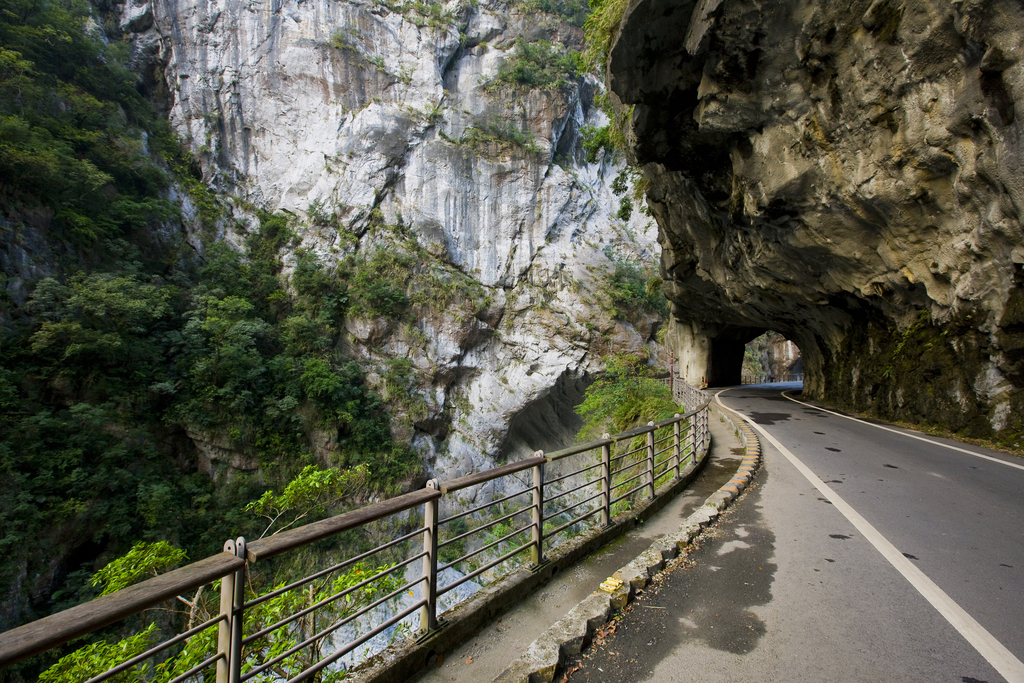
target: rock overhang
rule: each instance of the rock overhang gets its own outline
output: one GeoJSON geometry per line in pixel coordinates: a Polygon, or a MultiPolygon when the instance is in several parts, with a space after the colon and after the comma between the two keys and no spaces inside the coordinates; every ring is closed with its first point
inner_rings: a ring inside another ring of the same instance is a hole
{"type": "Polygon", "coordinates": [[[740,339],[754,329],[775,329],[797,343],[807,358],[807,390],[814,395],[893,417],[930,420],[975,432],[1020,430],[998,416],[1019,411],[1021,378],[1012,355],[1020,342],[1002,321],[1010,296],[1022,283],[1021,125],[1015,113],[1024,94],[1024,69],[1016,60],[1024,41],[1024,13],[1018,3],[869,0],[841,4],[810,0],[766,4],[749,0],[635,0],[629,4],[610,51],[607,80],[620,106],[632,108],[629,152],[649,180],[648,203],[660,226],[666,294],[673,303],[677,344],[740,339]],[[993,375],[1000,392],[987,387],[993,375]]]}

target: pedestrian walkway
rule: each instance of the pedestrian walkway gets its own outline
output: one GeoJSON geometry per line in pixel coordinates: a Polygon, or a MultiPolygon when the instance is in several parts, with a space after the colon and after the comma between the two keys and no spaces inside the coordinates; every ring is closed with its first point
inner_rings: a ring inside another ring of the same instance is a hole
{"type": "Polygon", "coordinates": [[[652,542],[664,533],[676,531],[681,523],[713,493],[732,477],[743,455],[741,444],[731,425],[714,409],[708,422],[712,443],[707,464],[698,478],[684,491],[641,526],[596,552],[585,560],[562,572],[483,630],[474,638],[440,658],[438,667],[427,670],[414,679],[418,683],[482,683],[498,676],[543,632],[563,617],[582,600],[591,594],[602,580],[649,548],[652,542]]]}

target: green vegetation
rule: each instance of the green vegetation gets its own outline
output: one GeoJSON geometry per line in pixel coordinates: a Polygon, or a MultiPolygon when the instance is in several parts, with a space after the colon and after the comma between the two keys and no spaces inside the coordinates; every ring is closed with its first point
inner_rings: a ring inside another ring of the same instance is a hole
{"type": "Polygon", "coordinates": [[[516,42],[511,55],[502,63],[496,76],[485,84],[485,88],[492,91],[507,87],[517,90],[561,90],[579,75],[577,59],[560,45],[541,40],[530,43],[519,37],[516,42]]]}
{"type": "Polygon", "coordinates": [[[604,308],[615,318],[629,320],[640,310],[656,314],[664,318],[668,317],[668,302],[661,290],[662,279],[652,265],[642,264],[625,259],[606,248],[605,253],[614,265],[614,270],[609,279],[601,288],[606,298],[604,308]]]}
{"type": "MultiPolygon", "coordinates": [[[[358,563],[344,571],[328,575],[296,590],[287,591],[245,611],[245,633],[251,634],[318,603],[326,602],[305,616],[248,644],[243,651],[243,673],[250,671],[331,625],[396,590],[403,582],[398,572],[380,578],[352,591],[342,600],[326,600],[391,567],[358,563]]],[[[116,641],[97,640],[66,655],[41,674],[38,680],[48,683],[75,683],[92,677],[140,653],[174,634],[204,623],[218,613],[220,581],[216,581],[209,592],[199,588],[190,600],[180,596],[176,599],[186,607],[185,612],[166,605],[141,613],[140,631],[116,641]]],[[[330,504],[340,499],[346,492],[346,472],[308,467],[279,494],[269,491],[245,507],[248,512],[264,517],[274,516],[266,532],[280,533],[314,510],[323,513],[330,504]]],[[[172,568],[186,558],[184,552],[166,543],[137,543],[128,554],[106,565],[89,580],[94,585],[103,585],[105,594],[172,568]]],[[[203,630],[157,662],[145,661],[113,680],[159,683],[171,680],[215,654],[217,646],[217,627],[203,630]]],[[[253,680],[268,682],[292,677],[329,654],[330,638],[322,635],[309,645],[258,674],[253,680]]],[[[304,574],[279,570],[272,581],[261,572],[253,572],[246,586],[246,600],[282,587],[304,574]]],[[[311,680],[321,683],[342,680],[347,676],[343,671],[322,671],[311,680]]]]}
{"type": "Polygon", "coordinates": [[[579,440],[595,439],[605,432],[614,434],[624,432],[652,421],[658,421],[671,418],[680,408],[673,400],[669,387],[652,377],[652,370],[647,357],[618,354],[606,358],[606,372],[586,390],[583,402],[575,410],[584,420],[584,425],[578,435],[579,440]]]}
{"type": "Polygon", "coordinates": [[[741,374],[746,377],[759,378],[767,375],[767,356],[769,345],[769,333],[765,333],[745,345],[744,352],[744,356],[741,370],[741,374]]]}
{"type": "Polygon", "coordinates": [[[496,117],[484,122],[479,122],[466,128],[461,137],[457,140],[452,139],[441,132],[442,137],[452,143],[466,146],[485,154],[493,153],[496,149],[498,155],[508,153],[515,149],[519,149],[529,153],[538,153],[540,149],[531,131],[518,128],[513,122],[496,117]]]}
{"type": "Polygon", "coordinates": [[[82,27],[89,18],[88,3],[39,0],[6,0],[0,13],[0,177],[4,178],[3,196],[6,213],[40,213],[58,238],[84,245],[177,216],[177,208],[160,195],[168,185],[167,176],[147,154],[141,136],[145,132],[156,152],[170,152],[168,127],[153,116],[148,102],[134,89],[135,77],[125,66],[130,46],[117,40],[105,43],[86,34],[82,27]]]}
{"type": "Polygon", "coordinates": [[[587,163],[593,164],[599,161],[603,149],[613,153],[615,149],[611,139],[611,125],[600,127],[585,125],[580,128],[580,134],[587,163]]]}
{"type": "Polygon", "coordinates": [[[590,0],[591,13],[584,23],[586,42],[586,48],[582,56],[583,62],[589,68],[603,73],[611,46],[611,42],[618,28],[628,4],[628,0],[590,0]]]}
{"type": "Polygon", "coordinates": [[[392,0],[376,0],[376,3],[394,13],[400,14],[420,28],[429,27],[440,31],[444,31],[454,26],[459,16],[459,12],[446,9],[446,4],[441,0],[392,0]]]}
{"type": "MultiPolygon", "coordinates": [[[[683,411],[682,407],[674,402],[669,386],[652,377],[652,370],[645,355],[618,354],[606,358],[606,371],[585,393],[583,401],[575,410],[584,420],[584,425],[576,437],[581,441],[599,437],[603,433],[617,434],[654,422],[666,420],[683,411]]],[[[613,448],[613,455],[626,455],[613,466],[617,473],[613,475],[612,496],[618,497],[639,486],[647,480],[643,477],[632,479],[644,470],[646,434],[617,444],[613,448]]],[[[631,499],[644,493],[642,489],[613,504],[613,515],[631,509],[631,499]]],[[[664,427],[653,433],[656,441],[672,435],[672,427],[664,427]]],[[[657,475],[656,485],[663,483],[671,476],[670,470],[657,475]]],[[[662,450],[666,446],[662,444],[656,448],[662,450]]]]}
{"type": "Polygon", "coordinates": [[[590,12],[589,4],[584,0],[515,0],[514,5],[529,13],[541,12],[559,17],[572,26],[583,27],[590,12]]]}
{"type": "MultiPolygon", "coordinates": [[[[264,489],[289,481],[317,460],[313,448],[327,433],[335,447],[318,455],[343,472],[344,490],[392,492],[418,465],[418,457],[392,440],[387,405],[366,386],[362,369],[338,350],[344,317],[366,310],[404,310],[401,297],[377,296],[370,264],[328,268],[313,254],[300,250],[290,279],[282,275],[281,251],[297,246],[292,218],[257,211],[252,225],[237,224],[234,232],[249,233],[241,251],[210,239],[199,257],[181,238],[180,211],[169,199],[172,185],[185,189],[197,206],[208,238],[227,217],[193,162],[140,92],[127,66],[128,44],[98,36],[89,4],[75,0],[8,0],[0,12],[0,223],[8,246],[26,235],[45,240],[54,255],[53,276],[27,283],[28,302],[17,306],[5,296],[0,361],[0,546],[0,579],[22,608],[19,618],[27,621],[93,597],[109,583],[89,584],[98,563],[129,550],[130,564],[160,568],[135,552],[139,541],[168,543],[197,559],[219,551],[225,537],[258,535],[267,526],[241,510],[264,489]],[[204,460],[191,444],[206,441],[222,460],[204,460]],[[244,463],[237,470],[225,461],[234,458],[244,463]]],[[[478,294],[468,278],[444,266],[418,266],[406,292],[411,306],[478,294]]],[[[313,220],[337,221],[322,208],[313,220]]],[[[268,515],[279,500],[261,502],[268,515]]]]}

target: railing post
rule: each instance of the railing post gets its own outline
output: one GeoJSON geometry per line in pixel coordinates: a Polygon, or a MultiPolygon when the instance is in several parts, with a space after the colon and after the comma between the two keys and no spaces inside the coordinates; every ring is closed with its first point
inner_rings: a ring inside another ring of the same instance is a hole
{"type": "MultiPolygon", "coordinates": [[[[437,624],[437,583],[438,521],[439,499],[435,498],[424,503],[424,514],[423,541],[424,555],[422,564],[423,582],[422,594],[427,603],[421,608],[420,619],[420,630],[425,633],[436,628],[437,624]]],[[[425,487],[436,490],[439,488],[439,482],[435,479],[427,482],[425,487]]]]}
{"type": "MultiPolygon", "coordinates": [[[[602,447],[602,501],[601,522],[604,527],[611,525],[611,464],[610,460],[611,456],[611,451],[610,444],[605,443],[602,447]]],[[[610,435],[606,433],[602,435],[602,439],[609,439],[610,435]]]]}
{"type": "MultiPolygon", "coordinates": [[[[234,600],[235,572],[221,578],[219,615],[225,619],[218,624],[218,654],[223,655],[222,659],[218,660],[216,666],[216,683],[228,683],[229,671],[229,664],[231,653],[231,640],[232,626],[231,622],[234,600]]],[[[235,541],[227,540],[224,544],[223,551],[232,555],[236,555],[235,541]]]]}
{"type": "MultiPolygon", "coordinates": [[[[655,498],[654,476],[654,430],[652,429],[647,434],[647,445],[646,449],[647,457],[647,475],[648,480],[647,485],[649,499],[655,498]]],[[[653,428],[654,422],[648,422],[648,426],[653,428]]]]}
{"type": "Polygon", "coordinates": [[[709,411],[706,406],[699,414],[701,417],[700,424],[701,422],[701,442],[700,446],[702,453],[708,443],[708,425],[709,411]]]}
{"type": "Polygon", "coordinates": [[[676,421],[673,424],[673,446],[674,478],[678,479],[680,476],[680,421],[681,415],[677,412],[674,416],[676,421]]]}
{"type": "Polygon", "coordinates": [[[690,451],[689,458],[691,463],[695,463],[698,450],[698,442],[700,427],[699,413],[694,415],[691,423],[691,427],[689,431],[690,451]]]}
{"type": "MultiPolygon", "coordinates": [[[[227,683],[239,683],[241,676],[242,654],[242,643],[244,636],[243,621],[244,617],[243,610],[246,565],[236,572],[233,579],[233,603],[231,613],[231,627],[228,664],[227,683]]],[[[234,543],[235,556],[246,560],[246,542],[244,537],[238,537],[234,543]]]]}
{"type": "MultiPolygon", "coordinates": [[[[533,563],[536,567],[544,561],[543,548],[543,464],[537,464],[532,469],[533,485],[532,526],[532,541],[533,545],[531,553],[533,563]]],[[[543,451],[537,451],[534,457],[543,457],[543,451]]]]}

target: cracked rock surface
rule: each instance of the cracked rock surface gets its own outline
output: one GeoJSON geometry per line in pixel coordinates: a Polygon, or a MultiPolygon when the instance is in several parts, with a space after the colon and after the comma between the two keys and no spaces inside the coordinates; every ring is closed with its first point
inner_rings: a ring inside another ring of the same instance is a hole
{"type": "Polygon", "coordinates": [[[660,225],[667,293],[675,305],[673,339],[690,380],[735,383],[743,344],[766,329],[779,331],[800,345],[805,361],[805,391],[813,396],[889,418],[932,422],[976,434],[1016,439],[1024,412],[1024,264],[1022,134],[1024,7],[1013,1],[866,0],[838,3],[821,0],[636,0],[629,5],[611,51],[606,81],[622,106],[632,106],[632,152],[651,182],[647,200],[660,225]]]}

